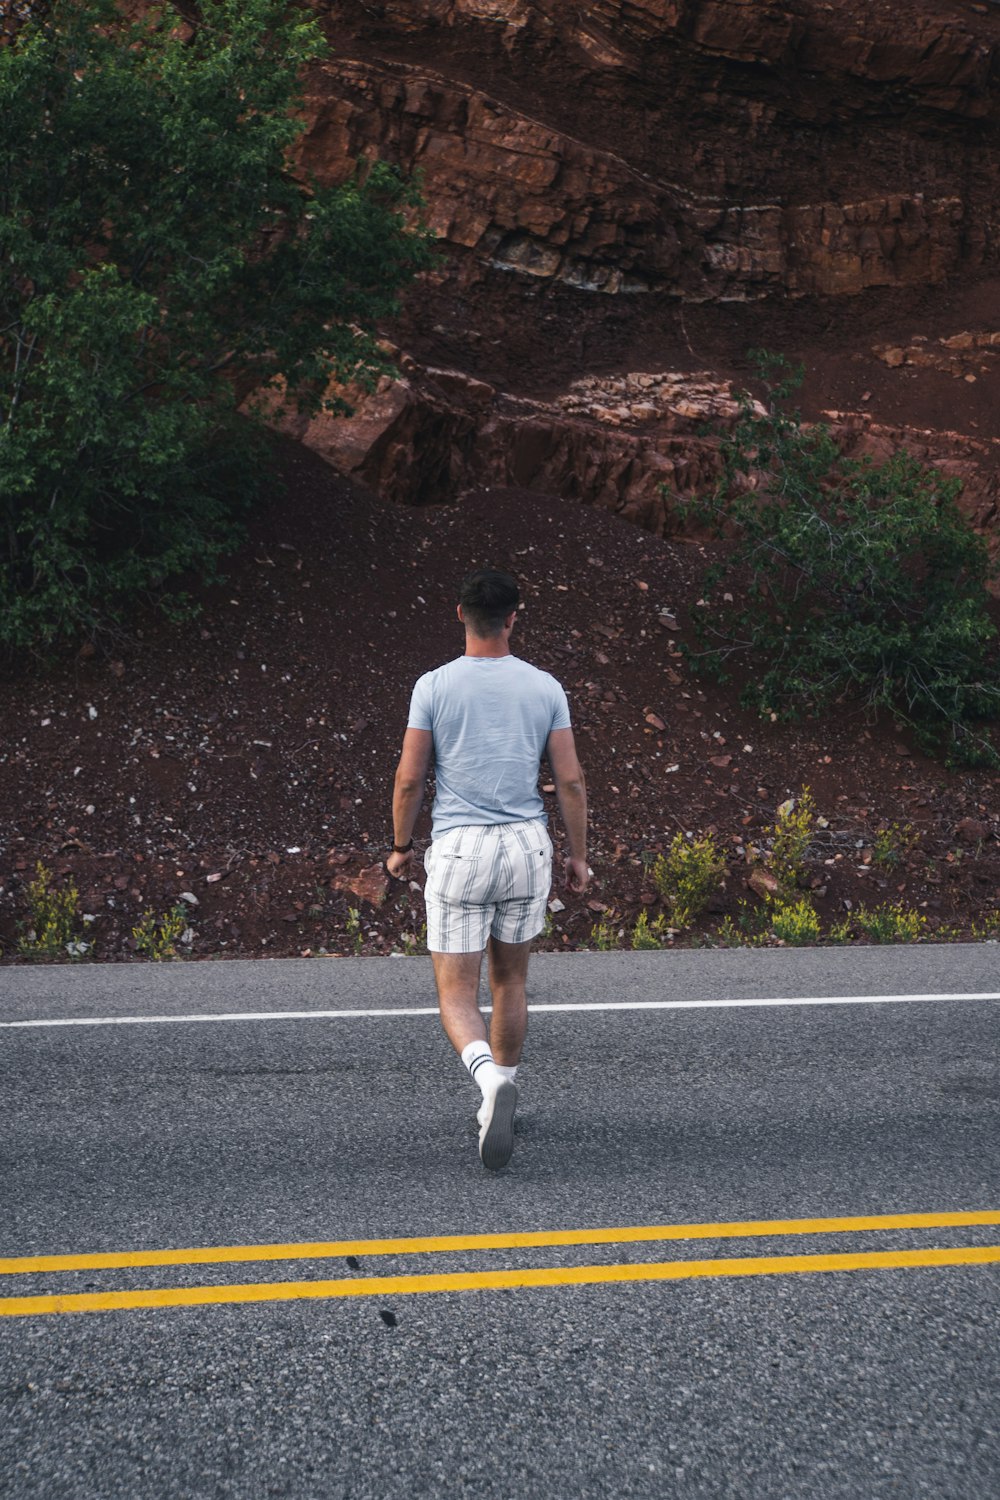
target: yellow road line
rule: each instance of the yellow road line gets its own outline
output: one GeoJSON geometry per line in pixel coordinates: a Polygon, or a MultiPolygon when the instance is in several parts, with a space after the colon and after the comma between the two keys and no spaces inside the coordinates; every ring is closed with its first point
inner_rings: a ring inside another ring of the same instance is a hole
{"type": "Polygon", "coordinates": [[[342,1257],[562,1247],[604,1244],[620,1244],[889,1230],[1000,1226],[1000,1211],[913,1213],[852,1217],[743,1221],[664,1226],[637,1226],[545,1231],[315,1242],[33,1256],[0,1258],[0,1274],[9,1274],[292,1260],[315,1260],[342,1257]]]}
{"type": "Polygon", "coordinates": [[[619,1265],[484,1271],[353,1279],[245,1284],[0,1298],[0,1317],[294,1300],[400,1296],[418,1293],[479,1291],[682,1280],[694,1278],[743,1277],[781,1274],[986,1265],[1000,1263],[1000,1246],[865,1252],[841,1254],[734,1258],[619,1265]]]}

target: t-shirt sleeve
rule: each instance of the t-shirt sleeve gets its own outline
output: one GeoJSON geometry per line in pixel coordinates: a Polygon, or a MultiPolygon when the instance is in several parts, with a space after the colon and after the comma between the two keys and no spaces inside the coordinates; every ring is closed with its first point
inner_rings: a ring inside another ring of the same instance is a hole
{"type": "Polygon", "coordinates": [[[565,691],[559,683],[554,682],[551,729],[564,729],[571,728],[571,719],[569,705],[565,691]]]}
{"type": "Polygon", "coordinates": [[[432,693],[430,674],[425,674],[417,680],[412,691],[407,726],[414,729],[429,730],[433,729],[432,718],[432,693]]]}

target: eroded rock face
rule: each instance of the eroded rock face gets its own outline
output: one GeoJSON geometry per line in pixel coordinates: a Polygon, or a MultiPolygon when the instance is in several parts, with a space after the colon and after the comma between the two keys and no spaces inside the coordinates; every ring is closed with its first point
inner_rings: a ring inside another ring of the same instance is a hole
{"type": "MultiPolygon", "coordinates": [[[[426,290],[436,314],[411,313],[399,336],[422,360],[401,358],[401,377],[358,404],[354,418],[292,423],[290,429],[337,466],[406,504],[452,500],[474,483],[515,484],[609,508],[661,534],[683,532],[674,499],[706,491],[718,476],[718,442],[704,430],[731,422],[743,324],[771,339],[771,309],[803,309],[818,337],[836,306],[864,305],[844,344],[823,354],[837,394],[820,385],[813,412],[831,419],[847,451],[885,458],[901,445],[961,478],[965,511],[989,535],[996,528],[1000,423],[991,418],[988,387],[999,375],[1000,314],[925,331],[920,319],[884,338],[866,325],[874,309],[919,306],[921,289],[997,281],[1000,6],[979,3],[863,0],[315,0],[334,50],[307,80],[306,167],[322,180],[343,180],[361,158],[378,156],[421,174],[429,219],[445,252],[426,290]],[[635,329],[654,308],[656,329],[667,329],[666,307],[677,308],[672,346],[640,367],[621,328],[635,329]],[[543,379],[548,337],[573,347],[557,378],[543,379]],[[533,350],[533,375],[490,356],[489,347],[533,350]],[[599,333],[616,318],[617,373],[608,376],[599,333]],[[586,329],[577,335],[566,301],[586,310],[586,329]],[[695,349],[685,332],[684,315],[703,324],[695,349]],[[723,358],[718,329],[730,318],[735,328],[723,358]],[[492,320],[472,328],[469,309],[485,306],[492,320]]],[[[808,337],[789,345],[786,317],[776,347],[809,361],[808,337]]]]}
{"type": "Polygon", "coordinates": [[[339,470],[360,479],[385,496],[405,504],[452,502],[463,490],[479,484],[512,485],[573,498],[614,511],[658,534],[683,530],[669,497],[690,497],[712,483],[718,471],[717,440],[696,436],[705,423],[729,425],[739,405],[730,387],[706,373],[688,377],[671,372],[633,372],[620,377],[585,377],[550,402],[503,393],[458,371],[423,367],[404,355],[405,374],[395,381],[384,380],[374,395],[357,397],[353,417],[286,418],[281,429],[307,444],[339,470]]]}
{"type": "Polygon", "coordinates": [[[666,289],[690,300],[852,294],[865,288],[934,283],[995,253],[992,206],[997,196],[997,14],[912,0],[902,27],[898,8],[866,0],[772,4],[765,0],[552,0],[544,6],[522,0],[336,0],[322,10],[336,54],[311,80],[308,166],[321,177],[341,177],[360,155],[377,153],[423,175],[431,220],[465,277],[514,274],[611,294],[666,289]]]}
{"type": "MultiPolygon", "coordinates": [[[[307,444],[337,468],[402,504],[453,502],[464,490],[483,485],[512,486],[560,496],[607,509],[656,534],[681,539],[696,532],[684,514],[684,503],[711,490],[719,475],[719,435],[732,426],[740,409],[737,392],[709,372],[640,371],[618,376],[584,377],[548,401],[512,396],[456,371],[424,367],[403,355],[406,374],[396,381],[384,380],[375,395],[357,398],[353,417],[288,418],[283,429],[307,444]]],[[[956,433],[884,425],[865,412],[830,411],[823,414],[845,453],[883,463],[902,448],[962,483],[961,508],[975,527],[989,537],[993,553],[1000,551],[996,530],[1000,495],[1000,443],[956,433]]]]}

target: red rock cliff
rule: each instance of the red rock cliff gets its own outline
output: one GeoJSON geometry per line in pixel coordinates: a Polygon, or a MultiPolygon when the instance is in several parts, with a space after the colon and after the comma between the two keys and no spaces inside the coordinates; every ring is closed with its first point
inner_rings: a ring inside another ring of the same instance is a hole
{"type": "Polygon", "coordinates": [[[321,8],[335,54],[314,80],[309,164],[322,175],[339,175],[360,152],[379,153],[423,174],[433,224],[465,266],[496,275],[508,270],[606,293],[665,289],[693,300],[830,293],[931,282],[990,261],[996,253],[998,12],[984,5],[885,4],[875,0],[773,4],[766,0],[337,0],[321,8]]]}
{"type": "Polygon", "coordinates": [[[703,416],[724,420],[751,345],[765,345],[804,360],[806,412],[836,412],[851,445],[881,453],[902,442],[962,473],[969,513],[987,529],[995,519],[1000,424],[994,334],[1000,327],[997,245],[1000,5],[860,0],[408,0],[319,0],[333,53],[308,79],[307,167],[324,180],[346,177],[358,157],[378,155],[421,173],[430,221],[442,240],[441,269],[411,301],[394,335],[410,354],[403,380],[363,406],[355,423],[319,423],[299,433],[334,462],[402,500],[442,499],[477,481],[524,484],[616,508],[658,531],[670,526],[668,495],[710,483],[715,449],[699,433],[703,416]]]}

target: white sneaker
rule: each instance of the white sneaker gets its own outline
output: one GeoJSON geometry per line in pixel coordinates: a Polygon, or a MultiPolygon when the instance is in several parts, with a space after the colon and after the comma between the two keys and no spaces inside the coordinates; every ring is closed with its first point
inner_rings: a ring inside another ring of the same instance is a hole
{"type": "Polygon", "coordinates": [[[477,1116],[480,1125],[479,1150],[483,1165],[490,1170],[498,1170],[506,1165],[512,1153],[514,1141],[514,1117],[518,1100],[518,1092],[515,1084],[504,1079],[492,1094],[486,1094],[477,1116]]]}

